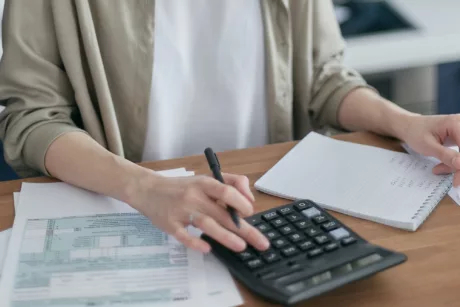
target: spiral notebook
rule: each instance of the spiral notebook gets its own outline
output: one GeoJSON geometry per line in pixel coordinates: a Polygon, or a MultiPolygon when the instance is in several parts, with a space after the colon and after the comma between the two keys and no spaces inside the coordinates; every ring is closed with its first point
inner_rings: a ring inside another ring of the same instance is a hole
{"type": "Polygon", "coordinates": [[[452,175],[433,175],[432,168],[437,162],[408,154],[337,140],[312,132],[302,140],[255,183],[255,188],[262,192],[292,200],[297,199],[311,199],[327,209],[406,230],[415,231],[426,219],[452,186],[452,175]]]}

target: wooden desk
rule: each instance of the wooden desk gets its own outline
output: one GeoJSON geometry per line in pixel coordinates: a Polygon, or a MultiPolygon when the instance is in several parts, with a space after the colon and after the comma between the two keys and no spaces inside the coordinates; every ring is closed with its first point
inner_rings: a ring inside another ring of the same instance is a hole
{"type": "MultiPolygon", "coordinates": [[[[307,302],[301,306],[335,306],[339,307],[358,306],[405,306],[459,306],[460,299],[460,208],[447,196],[415,234],[397,229],[335,213],[333,214],[369,241],[385,247],[406,253],[408,261],[402,265],[378,274],[368,279],[351,284],[307,302]]],[[[224,172],[246,174],[253,183],[291,149],[294,143],[285,143],[256,148],[223,153],[219,155],[224,172]]],[[[21,181],[0,182],[0,230],[12,226],[14,214],[12,192],[20,190],[21,181]]],[[[198,173],[208,173],[208,167],[203,156],[195,156],[186,158],[143,164],[147,167],[158,170],[179,167],[185,167],[198,173]]],[[[338,136],[338,139],[396,150],[402,150],[397,143],[366,133],[355,133],[338,136]]],[[[254,191],[257,200],[255,206],[258,212],[286,203],[287,201],[254,191]]],[[[275,306],[261,300],[239,285],[245,301],[245,306],[275,306]]],[[[41,178],[34,178],[26,181],[45,182],[52,180],[41,178]]]]}

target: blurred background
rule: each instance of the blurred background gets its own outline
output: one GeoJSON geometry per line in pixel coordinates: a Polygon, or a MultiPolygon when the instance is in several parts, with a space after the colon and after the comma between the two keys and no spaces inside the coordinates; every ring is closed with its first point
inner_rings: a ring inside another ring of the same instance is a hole
{"type": "MultiPolygon", "coordinates": [[[[423,114],[443,114],[460,113],[460,19],[458,15],[460,11],[460,0],[333,0],[336,15],[347,44],[345,63],[360,72],[371,85],[378,89],[383,96],[411,111],[423,114]]],[[[15,175],[3,160],[1,154],[0,159],[0,180],[15,179],[15,175]]],[[[0,14],[3,15],[4,0],[0,0],[0,14]]],[[[0,44],[0,56],[2,51],[0,44]]],[[[2,149],[0,143],[0,154],[2,149]]]]}
{"type": "Polygon", "coordinates": [[[460,20],[458,16],[460,9],[460,0],[388,0],[384,1],[360,0],[334,0],[335,11],[343,35],[347,41],[346,64],[362,73],[367,81],[378,89],[382,95],[408,110],[423,114],[439,114],[460,113],[460,20]]]}

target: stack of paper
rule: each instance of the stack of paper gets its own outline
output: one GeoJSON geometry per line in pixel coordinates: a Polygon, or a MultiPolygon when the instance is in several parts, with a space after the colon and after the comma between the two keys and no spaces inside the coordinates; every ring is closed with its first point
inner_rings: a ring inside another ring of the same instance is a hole
{"type": "Polygon", "coordinates": [[[3,266],[4,258],[5,257],[8,244],[11,233],[11,229],[7,229],[9,230],[1,231],[0,234],[0,277],[1,279],[1,275],[3,266]]]}
{"type": "MultiPolygon", "coordinates": [[[[115,306],[234,306],[242,304],[242,299],[227,269],[212,255],[205,255],[186,248],[172,237],[154,227],[147,218],[126,204],[119,201],[62,183],[37,184],[23,183],[20,194],[15,195],[16,216],[8,246],[0,284],[0,306],[48,306],[52,305],[85,306],[94,305],[115,306]]],[[[166,176],[190,176],[195,174],[182,168],[161,172],[166,176]]],[[[201,232],[191,227],[189,231],[198,236],[201,232]]]]}

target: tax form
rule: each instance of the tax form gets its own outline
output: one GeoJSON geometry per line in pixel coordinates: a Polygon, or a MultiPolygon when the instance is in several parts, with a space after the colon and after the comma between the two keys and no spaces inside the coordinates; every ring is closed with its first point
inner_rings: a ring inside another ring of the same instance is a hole
{"type": "Polygon", "coordinates": [[[241,304],[242,300],[227,270],[211,255],[205,258],[197,252],[187,249],[173,238],[153,226],[148,219],[130,207],[118,201],[61,183],[49,184],[24,184],[22,190],[3,277],[0,283],[0,306],[7,306],[124,306],[203,306],[215,301],[218,306],[233,306],[241,304]],[[214,281],[208,279],[207,272],[213,272],[214,281]]]}
{"type": "Polygon", "coordinates": [[[4,259],[11,234],[11,229],[8,229],[0,232],[0,280],[1,278],[3,265],[4,259]]]}

